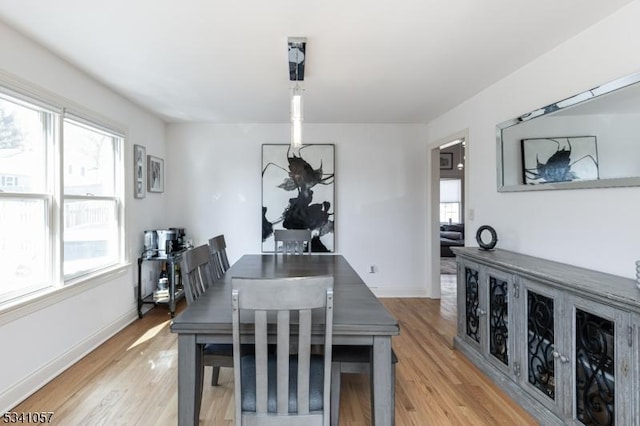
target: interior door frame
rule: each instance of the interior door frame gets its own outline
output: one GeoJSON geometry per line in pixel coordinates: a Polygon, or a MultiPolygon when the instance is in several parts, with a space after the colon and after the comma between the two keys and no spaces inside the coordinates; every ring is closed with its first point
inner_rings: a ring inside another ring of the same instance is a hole
{"type": "MultiPolygon", "coordinates": [[[[470,209],[468,201],[470,189],[469,177],[469,150],[470,146],[469,133],[469,129],[467,128],[443,138],[441,138],[428,144],[428,149],[429,157],[428,161],[430,171],[427,175],[427,203],[429,212],[428,216],[430,219],[428,226],[430,233],[428,255],[429,253],[430,275],[427,281],[427,297],[437,299],[441,298],[440,277],[440,227],[439,214],[440,192],[440,170],[439,163],[441,146],[458,139],[465,139],[465,147],[463,205],[465,210],[462,215],[465,220],[465,229],[469,219],[472,219],[468,213],[470,209]]],[[[465,246],[467,233],[465,231],[465,246]]]]}

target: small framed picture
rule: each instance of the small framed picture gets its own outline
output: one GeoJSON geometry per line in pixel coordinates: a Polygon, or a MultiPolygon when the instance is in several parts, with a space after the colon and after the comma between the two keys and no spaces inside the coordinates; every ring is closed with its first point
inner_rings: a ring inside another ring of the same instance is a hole
{"type": "Polygon", "coordinates": [[[147,181],[148,191],[160,193],[164,192],[164,160],[160,158],[149,155],[147,158],[147,168],[148,176],[147,181]]]}
{"type": "Polygon", "coordinates": [[[134,198],[140,199],[145,198],[146,194],[146,187],[145,183],[146,171],[145,169],[146,165],[145,158],[146,160],[146,147],[139,145],[134,145],[133,148],[134,174],[134,198]]]}
{"type": "Polygon", "coordinates": [[[453,168],[453,153],[441,152],[440,155],[440,170],[452,170],[453,168]]]}

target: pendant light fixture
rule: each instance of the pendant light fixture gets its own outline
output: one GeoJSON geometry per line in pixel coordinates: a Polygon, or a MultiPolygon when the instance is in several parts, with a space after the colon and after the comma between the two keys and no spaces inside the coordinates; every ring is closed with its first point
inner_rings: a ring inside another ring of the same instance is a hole
{"type": "Polygon", "coordinates": [[[289,81],[295,81],[295,86],[291,89],[290,110],[291,132],[291,148],[300,148],[302,145],[302,134],[303,106],[302,95],[303,89],[300,82],[304,80],[304,75],[306,48],[306,38],[300,37],[288,37],[288,44],[289,81]]]}
{"type": "Polygon", "coordinates": [[[460,156],[459,158],[459,162],[457,165],[457,169],[459,170],[463,170],[464,166],[464,147],[465,143],[464,139],[460,142],[459,147],[459,152],[460,156]]]}
{"type": "Polygon", "coordinates": [[[297,84],[292,90],[290,111],[291,127],[291,146],[294,148],[299,148],[302,144],[302,121],[303,119],[302,88],[297,84]]]}

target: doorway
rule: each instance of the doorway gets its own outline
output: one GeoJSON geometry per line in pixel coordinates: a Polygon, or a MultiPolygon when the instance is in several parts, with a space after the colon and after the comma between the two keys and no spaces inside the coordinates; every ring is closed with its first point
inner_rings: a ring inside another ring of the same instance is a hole
{"type": "Polygon", "coordinates": [[[461,247],[465,245],[466,202],[468,190],[466,177],[468,168],[466,152],[468,141],[468,131],[464,130],[438,141],[431,145],[430,156],[431,171],[430,176],[429,193],[431,242],[431,271],[429,297],[445,299],[455,304],[457,279],[455,263],[455,256],[452,251],[451,247],[461,247]]]}

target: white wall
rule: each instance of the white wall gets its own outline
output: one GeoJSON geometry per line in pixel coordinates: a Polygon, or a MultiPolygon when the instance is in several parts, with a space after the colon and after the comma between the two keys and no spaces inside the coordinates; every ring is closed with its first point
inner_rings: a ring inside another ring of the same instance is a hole
{"type": "MultiPolygon", "coordinates": [[[[335,222],[336,252],[343,254],[361,277],[378,295],[426,295],[426,281],[425,262],[427,257],[424,239],[427,221],[425,204],[426,160],[424,125],[304,124],[304,143],[333,143],[336,147],[335,222]],[[370,265],[375,265],[375,274],[368,273],[370,265]]],[[[246,253],[261,253],[261,143],[286,143],[291,130],[287,124],[214,125],[210,124],[168,124],[167,129],[167,143],[171,160],[167,170],[167,184],[172,223],[184,227],[196,245],[206,243],[209,238],[222,232],[225,236],[231,263],[246,253]]]]}
{"type": "Polygon", "coordinates": [[[467,221],[467,245],[475,245],[475,231],[480,225],[491,224],[498,233],[498,247],[632,278],[635,277],[634,261],[640,258],[640,229],[637,225],[640,208],[640,188],[624,188],[502,193],[496,192],[496,124],[606,82],[640,70],[640,1],[635,1],[617,13],[570,40],[430,123],[428,129],[430,145],[442,137],[465,128],[469,129],[467,158],[469,162],[467,173],[468,208],[475,209],[475,219],[467,221]]]}
{"type": "MultiPolygon", "coordinates": [[[[0,341],[4,342],[2,346],[2,367],[0,371],[0,412],[5,412],[125,325],[137,317],[134,295],[135,268],[131,266],[114,276],[90,283],[70,297],[52,302],[46,307],[32,311],[35,305],[0,315],[0,341]]],[[[6,26],[0,23],[0,64],[3,77],[16,77],[29,86],[43,88],[54,95],[71,101],[121,125],[127,134],[125,150],[127,235],[128,259],[134,263],[141,250],[144,229],[168,226],[164,214],[164,195],[148,194],[144,200],[133,200],[132,144],[145,145],[149,154],[165,157],[164,140],[164,124],[157,118],[146,112],[6,26]]]]}

